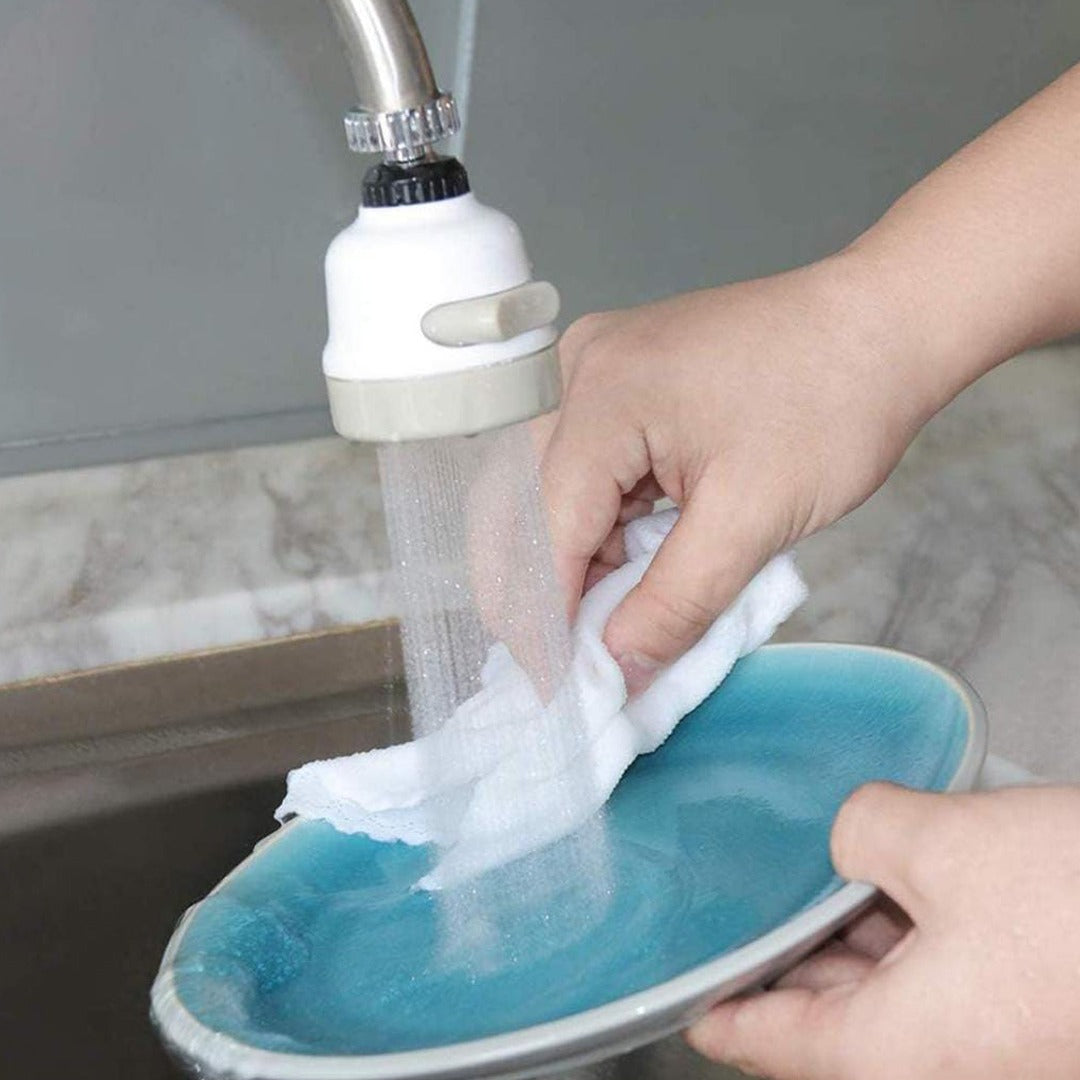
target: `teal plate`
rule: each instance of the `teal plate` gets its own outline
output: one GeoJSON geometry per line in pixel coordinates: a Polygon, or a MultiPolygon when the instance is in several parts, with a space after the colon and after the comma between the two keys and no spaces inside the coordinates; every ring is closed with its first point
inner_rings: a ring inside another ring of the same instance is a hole
{"type": "MultiPolygon", "coordinates": [[[[636,760],[607,804],[603,832],[608,856],[603,901],[583,902],[580,881],[559,882],[540,867],[546,885],[543,911],[523,899],[521,866],[492,871],[479,884],[488,943],[448,957],[440,927],[444,912],[439,897],[411,889],[431,863],[429,850],[338,833],[321,822],[295,822],[274,834],[180,921],[151,994],[154,1018],[167,1044],[197,1075],[287,1080],[371,1080],[398,1077],[532,1076],[614,1054],[682,1027],[712,1003],[775,976],[808,952],[874,897],[870,886],[840,881],[829,862],[829,831],[838,807],[859,784],[879,778],[930,791],[973,788],[985,755],[985,718],[976,696],[959,678],[926,661],[890,650],[856,646],[808,644],[769,646],[740,662],[718,690],[685,718],[660,750],[636,760]]],[[[559,866],[558,849],[536,857],[559,866]]],[[[581,839],[561,863],[573,864],[581,839]]]]}

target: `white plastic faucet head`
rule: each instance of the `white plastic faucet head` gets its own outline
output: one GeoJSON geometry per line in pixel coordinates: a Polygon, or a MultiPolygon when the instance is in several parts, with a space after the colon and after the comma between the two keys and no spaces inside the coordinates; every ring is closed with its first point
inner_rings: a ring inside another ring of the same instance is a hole
{"type": "Polygon", "coordinates": [[[326,260],[329,336],[323,357],[334,427],[347,438],[365,441],[397,441],[476,433],[525,420],[556,408],[561,393],[555,348],[559,296],[551,284],[534,281],[519,229],[509,217],[476,201],[460,163],[446,159],[414,166],[381,165],[369,172],[358,218],[332,242],[326,260]]]}

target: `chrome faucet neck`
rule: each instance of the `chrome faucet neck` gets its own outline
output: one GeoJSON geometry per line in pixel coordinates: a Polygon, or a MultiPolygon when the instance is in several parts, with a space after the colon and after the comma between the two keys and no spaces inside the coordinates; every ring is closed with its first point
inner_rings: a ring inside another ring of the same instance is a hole
{"type": "Polygon", "coordinates": [[[406,0],[328,0],[344,44],[357,89],[357,107],[345,116],[347,141],[353,151],[382,153],[387,161],[404,164],[425,160],[432,145],[460,130],[460,121],[452,95],[439,91],[416,20],[406,0]]]}

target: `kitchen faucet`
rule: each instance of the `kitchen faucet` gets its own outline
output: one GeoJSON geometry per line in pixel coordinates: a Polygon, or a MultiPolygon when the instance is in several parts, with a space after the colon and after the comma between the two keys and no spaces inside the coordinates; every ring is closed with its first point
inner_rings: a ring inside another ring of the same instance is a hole
{"type": "Polygon", "coordinates": [[[359,216],[331,244],[326,261],[329,333],[323,359],[333,424],[341,435],[358,441],[391,442],[475,434],[528,420],[558,406],[561,386],[555,347],[559,295],[552,284],[534,281],[519,229],[507,215],[481,204],[473,195],[465,168],[454,158],[438,154],[433,147],[461,128],[453,96],[438,89],[415,18],[405,0],[329,0],[353,71],[358,99],[344,119],[348,145],[355,151],[383,155],[364,175],[359,216]]]}

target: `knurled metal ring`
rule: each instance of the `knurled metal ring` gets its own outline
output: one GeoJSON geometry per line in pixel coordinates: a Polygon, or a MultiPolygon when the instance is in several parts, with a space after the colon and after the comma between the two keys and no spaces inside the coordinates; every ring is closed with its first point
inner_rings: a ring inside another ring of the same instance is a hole
{"type": "Polygon", "coordinates": [[[362,153],[381,153],[400,161],[412,160],[421,155],[425,148],[456,133],[462,126],[452,94],[445,93],[419,107],[387,113],[374,113],[356,109],[347,113],[344,120],[348,145],[352,151],[362,153]]]}

